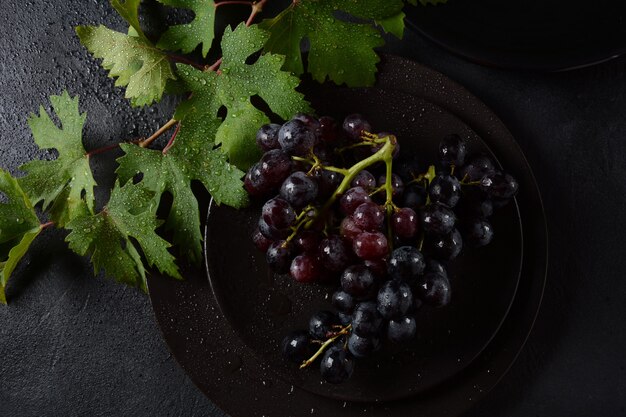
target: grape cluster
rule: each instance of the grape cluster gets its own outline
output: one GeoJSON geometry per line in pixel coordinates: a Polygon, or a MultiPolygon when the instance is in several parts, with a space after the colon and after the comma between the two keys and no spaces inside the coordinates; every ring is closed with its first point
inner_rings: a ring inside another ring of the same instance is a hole
{"type": "Polygon", "coordinates": [[[265,152],[260,161],[247,172],[244,183],[249,195],[264,202],[253,241],[265,253],[268,266],[277,273],[289,273],[296,282],[333,285],[338,287],[332,296],[333,311],[320,311],[310,318],[309,329],[294,331],[283,340],[281,348],[283,356],[305,368],[321,357],[320,369],[323,379],[331,383],[341,383],[349,378],[354,368],[354,359],[369,357],[380,349],[384,340],[398,345],[412,340],[418,331],[415,316],[421,306],[444,307],[451,301],[451,288],[445,264],[459,256],[464,245],[479,247],[489,244],[495,235],[488,219],[496,208],[504,206],[516,193],[519,186],[513,177],[499,170],[489,157],[481,154],[468,159],[466,142],[456,134],[446,137],[440,142],[438,163],[421,172],[414,162],[401,159],[397,138],[389,133],[373,134],[371,125],[360,114],[349,115],[339,127],[332,118],[299,114],[283,125],[269,124],[260,128],[256,138],[258,146],[265,152]]]}

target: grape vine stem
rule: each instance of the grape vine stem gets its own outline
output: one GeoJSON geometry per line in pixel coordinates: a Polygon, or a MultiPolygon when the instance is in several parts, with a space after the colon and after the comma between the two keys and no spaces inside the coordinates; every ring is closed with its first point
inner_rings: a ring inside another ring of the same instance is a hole
{"type": "Polygon", "coordinates": [[[139,146],[143,148],[145,148],[149,146],[152,142],[158,138],[172,127],[178,123],[178,121],[173,118],[172,118],[160,128],[152,135],[148,138],[140,142],[139,141],[139,146]]]}
{"type": "Polygon", "coordinates": [[[349,334],[351,329],[352,325],[348,325],[340,331],[336,333],[330,338],[323,343],[315,354],[305,361],[300,365],[300,369],[304,369],[313,363],[332,343],[341,336],[349,334]]]}
{"type": "MultiPolygon", "coordinates": [[[[392,201],[393,191],[391,176],[393,153],[395,146],[391,135],[378,140],[385,143],[377,152],[355,164],[347,170],[342,170],[341,173],[345,175],[342,181],[335,191],[320,210],[317,217],[308,222],[305,228],[310,228],[318,218],[325,216],[328,211],[340,196],[342,196],[350,187],[353,180],[361,171],[378,162],[385,162],[387,170],[386,182],[384,186],[386,193],[386,199],[385,206],[389,215],[393,210],[394,206],[392,201]]],[[[371,134],[364,132],[364,139],[371,137],[371,134]]]]}

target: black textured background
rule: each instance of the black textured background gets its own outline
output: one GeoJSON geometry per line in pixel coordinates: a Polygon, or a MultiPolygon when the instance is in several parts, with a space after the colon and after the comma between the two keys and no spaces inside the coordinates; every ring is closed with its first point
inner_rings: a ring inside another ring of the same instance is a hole
{"type": "MultiPolygon", "coordinates": [[[[497,113],[520,143],[536,174],[544,199],[550,234],[550,263],[546,293],[538,322],[522,355],[505,379],[466,417],[489,416],[626,416],[626,303],[625,208],[626,198],[626,56],[591,68],[564,73],[542,74],[490,69],[462,61],[408,31],[404,41],[393,41],[385,50],[416,60],[440,71],[464,85],[497,113]]],[[[17,283],[10,288],[11,306],[0,308],[0,416],[223,416],[210,400],[204,397],[180,370],[161,339],[147,296],[99,277],[93,278],[89,263],[67,251],[63,233],[48,230],[36,243],[15,276],[17,283]]],[[[78,24],[105,24],[123,31],[122,21],[104,0],[28,1],[0,0],[0,166],[13,172],[25,161],[44,154],[37,151],[26,125],[27,114],[48,103],[47,98],[67,88],[71,94],[81,94],[81,109],[89,113],[85,134],[88,149],[151,133],[171,116],[174,103],[167,101],[152,109],[132,110],[122,94],[79,44],[72,28],[78,24]]],[[[93,165],[100,185],[110,184],[116,153],[99,156],[93,165]]]]}

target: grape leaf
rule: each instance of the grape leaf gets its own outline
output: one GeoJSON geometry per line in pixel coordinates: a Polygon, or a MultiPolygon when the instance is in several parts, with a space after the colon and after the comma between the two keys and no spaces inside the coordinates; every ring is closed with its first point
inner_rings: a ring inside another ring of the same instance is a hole
{"type": "Polygon", "coordinates": [[[155,230],[160,224],[154,214],[154,194],[140,185],[129,183],[122,187],[116,182],[107,205],[99,214],[76,218],[67,225],[71,232],[66,239],[71,249],[82,256],[91,255],[95,274],[102,268],[110,276],[121,282],[139,287],[143,290],[147,291],[146,272],[139,250],[143,252],[149,266],[156,266],[161,272],[178,279],[182,279],[172,256],[168,251],[170,244],[156,234],[155,230]]]}
{"type": "Polygon", "coordinates": [[[198,45],[202,44],[202,55],[206,57],[213,42],[214,36],[215,13],[216,9],[214,1],[210,0],[157,0],[161,3],[173,7],[190,9],[194,12],[195,16],[194,20],[187,24],[176,25],[169,28],[162,36],[157,45],[159,48],[171,50],[181,50],[185,53],[191,53],[198,45]]]}
{"type": "Polygon", "coordinates": [[[280,69],[284,63],[284,57],[273,54],[262,54],[254,64],[246,64],[246,60],[262,48],[269,34],[256,26],[247,27],[242,23],[234,31],[226,27],[222,40],[223,59],[219,74],[214,72],[202,72],[188,65],[178,64],[178,72],[180,80],[194,95],[177,109],[176,118],[183,121],[181,133],[190,130],[202,131],[203,137],[215,137],[215,144],[220,145],[223,152],[228,153],[230,162],[243,169],[247,169],[259,157],[255,139],[256,132],[261,125],[269,122],[269,118],[251,103],[251,97],[257,95],[266,102],[272,111],[285,119],[291,118],[295,113],[310,111],[309,104],[304,100],[303,95],[295,91],[300,79],[280,69]],[[223,105],[227,110],[226,116],[223,122],[216,116],[223,105]],[[195,113],[191,120],[186,120],[190,113],[195,113]]]}
{"type": "Polygon", "coordinates": [[[200,216],[198,203],[191,189],[191,180],[200,180],[218,204],[224,203],[239,209],[247,204],[247,194],[243,188],[242,178],[244,173],[228,163],[224,154],[218,150],[213,150],[207,138],[193,135],[195,131],[191,129],[178,136],[174,144],[167,153],[143,148],[129,144],[121,145],[126,155],[119,159],[118,175],[123,183],[129,180],[139,173],[143,173],[142,185],[155,193],[155,208],[164,192],[170,192],[174,198],[166,223],[166,229],[173,231],[175,244],[179,245],[189,259],[196,263],[202,259],[201,249],[200,216]]]}
{"type": "Polygon", "coordinates": [[[53,108],[62,126],[58,128],[42,106],[39,116],[32,114],[28,120],[35,142],[42,149],[57,149],[59,155],[57,159],[49,161],[30,161],[19,168],[28,174],[19,180],[20,184],[35,205],[43,200],[43,209],[47,210],[52,204],[52,219],[57,225],[62,227],[73,218],[94,210],[94,188],[96,184],[89,165],[89,158],[82,144],[82,132],[87,113],[80,113],[78,96],[72,99],[66,90],[59,96],[50,97],[53,108]]]}
{"type": "Polygon", "coordinates": [[[139,19],[139,7],[142,0],[110,0],[111,4],[114,8],[131,26],[134,30],[135,35],[144,39],[142,40],[148,41],[143,31],[140,26],[139,19]]]}
{"type": "Polygon", "coordinates": [[[405,27],[404,20],[406,16],[404,12],[400,12],[400,13],[384,19],[376,21],[377,24],[381,26],[386,33],[390,33],[400,39],[404,38],[403,37],[405,27]]]}
{"type": "Polygon", "coordinates": [[[384,41],[378,30],[368,23],[353,23],[337,18],[337,12],[344,12],[358,19],[372,20],[380,22],[397,15],[402,11],[403,0],[301,0],[295,2],[273,19],[263,21],[261,26],[271,32],[271,36],[264,48],[268,51],[286,55],[285,69],[300,75],[304,70],[300,47],[302,40],[307,39],[311,42],[308,60],[308,70],[316,81],[323,82],[328,78],[337,84],[345,83],[351,87],[374,85],[375,80],[376,64],[380,61],[374,49],[383,45],[384,41]]]}
{"type": "Polygon", "coordinates": [[[28,197],[19,185],[18,181],[5,171],[0,170],[0,190],[8,200],[0,205],[0,303],[6,304],[5,288],[12,273],[17,265],[29,248],[34,239],[38,236],[42,229],[32,204],[28,197]]]}
{"type": "Polygon", "coordinates": [[[114,31],[103,26],[77,26],[76,31],[82,44],[97,58],[103,58],[102,66],[109,71],[109,77],[117,78],[115,86],[126,86],[126,98],[130,99],[133,106],[149,105],[160,100],[169,80],[176,80],[175,76],[166,54],[155,47],[146,40],[114,31]]]}

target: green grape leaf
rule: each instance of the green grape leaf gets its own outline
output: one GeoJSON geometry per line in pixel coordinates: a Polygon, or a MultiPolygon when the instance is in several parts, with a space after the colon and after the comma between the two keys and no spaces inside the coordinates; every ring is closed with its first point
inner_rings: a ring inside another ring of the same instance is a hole
{"type": "Polygon", "coordinates": [[[71,249],[82,256],[90,255],[94,266],[94,272],[104,269],[105,273],[121,282],[147,290],[146,271],[139,250],[143,252],[149,266],[155,266],[161,272],[178,279],[182,279],[172,256],[167,249],[172,246],[154,232],[160,224],[154,213],[154,193],[139,185],[129,183],[122,187],[116,182],[107,205],[100,213],[75,219],[66,226],[71,232],[66,239],[71,249]]]}
{"type": "Polygon", "coordinates": [[[303,39],[310,40],[310,49],[308,59],[308,71],[318,82],[324,82],[327,78],[338,84],[346,84],[351,87],[374,85],[375,79],[376,65],[380,60],[374,49],[383,45],[384,41],[379,31],[368,22],[359,22],[353,23],[337,17],[337,12],[343,12],[361,20],[383,22],[399,14],[403,6],[403,0],[301,0],[293,3],[275,18],[263,21],[261,27],[272,32],[264,50],[286,55],[285,69],[299,75],[304,72],[300,46],[303,39]]]}
{"type": "Polygon", "coordinates": [[[166,228],[173,232],[174,242],[190,260],[196,263],[202,259],[201,249],[200,214],[197,200],[191,189],[191,180],[201,181],[218,204],[224,203],[239,209],[248,203],[247,196],[241,179],[244,173],[228,163],[224,154],[218,150],[211,149],[210,143],[206,137],[196,137],[181,133],[176,139],[175,145],[165,153],[129,144],[121,145],[125,155],[119,159],[118,175],[123,183],[130,180],[139,173],[143,173],[142,185],[155,193],[155,207],[159,203],[162,193],[169,192],[174,198],[166,223],[166,228]]]}
{"type": "Polygon", "coordinates": [[[221,146],[221,150],[227,154],[231,163],[243,169],[247,168],[260,157],[255,141],[255,133],[261,125],[269,122],[269,118],[260,110],[253,106],[250,98],[257,96],[264,100],[273,112],[284,119],[290,119],[295,113],[310,111],[310,106],[304,99],[303,95],[295,90],[301,80],[291,74],[280,69],[284,63],[284,56],[266,53],[262,55],[252,64],[246,64],[246,60],[260,50],[270,35],[256,26],[247,27],[242,23],[234,31],[226,27],[222,40],[223,59],[219,72],[202,72],[188,65],[178,64],[178,74],[180,79],[193,94],[191,98],[178,107],[175,118],[182,120],[181,133],[191,130],[196,132],[191,134],[207,138],[215,138],[215,144],[221,146]],[[223,122],[217,117],[221,107],[226,107],[227,113],[223,122]]]}
{"type": "Polygon", "coordinates": [[[137,36],[142,38],[143,40],[148,41],[143,31],[140,26],[139,19],[139,7],[142,0],[110,0],[110,2],[113,7],[131,26],[134,30],[133,33],[137,36]]]}
{"type": "Polygon", "coordinates": [[[7,172],[0,170],[0,189],[7,201],[0,204],[0,303],[7,304],[5,288],[14,270],[19,262],[26,253],[32,243],[42,230],[40,223],[30,200],[17,181],[7,172]]]}
{"type": "Polygon", "coordinates": [[[172,26],[163,34],[157,45],[159,48],[176,51],[181,50],[185,53],[189,53],[196,49],[202,43],[202,55],[206,57],[212,44],[214,37],[214,30],[216,9],[214,1],[210,0],[157,0],[161,3],[173,7],[190,9],[194,12],[195,17],[191,23],[172,26]]]}
{"type": "Polygon", "coordinates": [[[390,33],[400,39],[404,38],[403,37],[405,27],[404,20],[406,16],[404,12],[400,12],[400,13],[382,20],[378,20],[376,23],[381,26],[386,33],[390,33]]]}
{"type": "Polygon", "coordinates": [[[80,113],[78,96],[72,99],[66,91],[59,96],[50,97],[53,109],[62,126],[58,128],[42,106],[39,115],[31,115],[28,122],[36,144],[42,149],[56,149],[59,155],[57,159],[48,161],[38,160],[28,162],[19,168],[28,174],[19,180],[20,184],[34,204],[42,202],[44,211],[52,205],[52,220],[61,228],[71,219],[92,211],[94,206],[94,188],[96,184],[89,165],[89,158],[83,146],[82,133],[87,113],[80,113]]]}
{"type": "Polygon", "coordinates": [[[103,26],[77,26],[76,31],[82,44],[97,58],[103,59],[102,66],[109,71],[109,77],[117,78],[115,86],[126,86],[126,98],[130,99],[133,106],[149,105],[161,99],[168,81],[177,79],[165,53],[156,48],[146,40],[114,31],[103,26]]]}

